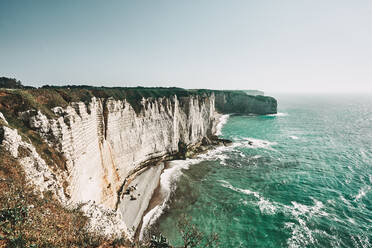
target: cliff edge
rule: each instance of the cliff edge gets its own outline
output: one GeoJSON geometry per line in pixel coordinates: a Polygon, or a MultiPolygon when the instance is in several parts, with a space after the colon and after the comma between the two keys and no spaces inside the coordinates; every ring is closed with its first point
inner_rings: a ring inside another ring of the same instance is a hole
{"type": "Polygon", "coordinates": [[[277,102],[274,98],[262,96],[251,96],[239,91],[191,90],[176,88],[109,88],[82,86],[68,86],[64,87],[45,87],[38,89],[0,89],[0,149],[8,153],[19,162],[25,172],[27,181],[34,186],[35,192],[51,192],[57,200],[66,206],[73,206],[84,202],[83,210],[89,221],[87,228],[91,231],[110,236],[119,236],[123,234],[130,238],[134,236],[159,180],[160,175],[164,166],[162,161],[179,157],[180,152],[196,146],[214,137],[220,113],[263,114],[276,113],[277,102]]]}

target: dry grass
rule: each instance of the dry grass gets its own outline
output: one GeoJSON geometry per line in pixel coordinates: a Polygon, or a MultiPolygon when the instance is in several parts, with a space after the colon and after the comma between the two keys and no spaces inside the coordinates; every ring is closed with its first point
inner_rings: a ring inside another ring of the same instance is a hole
{"type": "Polygon", "coordinates": [[[0,90],[0,110],[4,115],[9,124],[12,128],[16,128],[21,136],[27,141],[30,139],[40,156],[44,159],[51,169],[56,172],[60,169],[65,170],[66,168],[65,166],[66,162],[64,156],[46,143],[43,140],[37,132],[29,128],[27,123],[26,123],[19,118],[19,113],[31,109],[36,109],[45,110],[50,115],[52,114],[49,109],[44,106],[41,102],[37,102],[35,98],[26,90],[0,90]]]}
{"type": "Polygon", "coordinates": [[[70,210],[64,208],[53,198],[51,194],[45,193],[43,199],[34,194],[32,188],[26,185],[25,177],[19,164],[6,152],[0,150],[0,247],[103,247],[119,247],[125,243],[123,240],[108,240],[102,237],[88,233],[84,229],[87,219],[78,209],[70,210]]]}

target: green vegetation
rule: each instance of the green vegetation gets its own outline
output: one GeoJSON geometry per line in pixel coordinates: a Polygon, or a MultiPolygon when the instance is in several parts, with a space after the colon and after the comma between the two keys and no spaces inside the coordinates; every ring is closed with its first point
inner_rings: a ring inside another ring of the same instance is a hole
{"type": "Polygon", "coordinates": [[[0,247],[96,247],[101,244],[107,243],[108,244],[119,243],[118,240],[112,241],[103,238],[86,232],[84,229],[87,219],[79,209],[68,210],[64,208],[53,198],[51,194],[46,193],[42,199],[34,193],[32,188],[26,184],[25,176],[21,167],[16,160],[7,153],[0,149],[0,247]]]}
{"type": "Polygon", "coordinates": [[[31,89],[35,87],[30,86],[26,86],[22,85],[21,81],[14,78],[0,77],[0,88],[15,89],[31,89]]]}
{"type": "Polygon", "coordinates": [[[50,146],[42,139],[37,131],[30,129],[27,122],[25,122],[19,118],[19,114],[24,111],[31,109],[36,109],[40,110],[45,113],[50,117],[54,115],[47,106],[43,104],[29,92],[34,90],[16,90],[0,90],[0,110],[12,128],[16,128],[18,132],[22,137],[25,141],[31,141],[38,153],[47,163],[53,170],[61,169],[65,169],[65,158],[51,146],[50,146]]]}
{"type": "Polygon", "coordinates": [[[55,86],[45,85],[38,89],[31,87],[23,86],[19,80],[2,77],[0,80],[0,88],[6,88],[0,91],[0,110],[3,104],[9,108],[14,108],[13,112],[19,112],[31,109],[37,109],[41,111],[50,118],[54,117],[54,113],[50,109],[58,106],[65,107],[72,102],[83,102],[87,104],[91,101],[92,97],[102,98],[106,99],[111,98],[118,100],[126,99],[131,105],[138,115],[142,109],[141,100],[144,98],[151,100],[164,97],[169,98],[175,95],[179,98],[195,95],[207,97],[214,93],[216,97],[216,109],[223,113],[231,112],[263,114],[267,110],[269,113],[276,112],[276,100],[272,98],[259,95],[255,96],[247,94],[247,91],[241,90],[224,90],[194,89],[188,90],[175,87],[103,87],[99,87],[84,85],[77,85],[55,86]],[[247,108],[248,104],[237,104],[231,100],[237,98],[247,103],[257,103],[267,106],[256,111],[257,106],[247,108]],[[218,96],[226,98],[228,102],[222,102],[218,104],[218,96]],[[245,108],[238,111],[234,109],[237,105],[245,108]],[[232,106],[222,106],[226,103],[232,106]]]}
{"type": "Polygon", "coordinates": [[[65,107],[72,102],[83,102],[87,104],[90,102],[92,97],[104,98],[106,99],[111,97],[117,100],[121,100],[126,99],[138,114],[141,110],[141,102],[142,98],[147,98],[154,99],[164,97],[170,97],[175,95],[178,97],[185,97],[192,94],[190,91],[179,88],[145,88],[141,87],[125,88],[112,88],[102,87],[80,86],[68,86],[58,87],[44,86],[44,87],[37,89],[0,90],[0,109],[2,104],[8,107],[13,106],[15,112],[24,111],[30,109],[37,109],[41,111],[49,117],[53,117],[54,115],[50,108],[59,106],[61,107],[65,107]]]}
{"type": "MultiPolygon", "coordinates": [[[[181,235],[182,239],[182,244],[178,246],[172,246],[168,241],[162,234],[152,235],[148,240],[141,244],[136,244],[136,247],[141,248],[209,248],[218,247],[219,243],[218,241],[219,239],[218,235],[215,233],[208,235],[200,231],[196,225],[192,223],[192,218],[186,215],[182,215],[177,224],[177,228],[181,235]]],[[[152,231],[156,233],[156,230],[152,230],[152,231]]]]}
{"type": "Polygon", "coordinates": [[[1,77],[0,78],[0,88],[9,88],[14,89],[19,88],[23,88],[22,83],[18,80],[13,78],[1,77]]]}
{"type": "MultiPolygon", "coordinates": [[[[186,97],[192,95],[197,95],[203,97],[207,97],[214,93],[216,97],[225,95],[227,99],[238,98],[250,102],[259,102],[263,104],[275,104],[276,108],[276,102],[274,98],[263,96],[253,96],[247,95],[244,91],[234,90],[224,90],[224,91],[204,89],[190,90],[179,88],[147,87],[149,88],[139,87],[130,87],[126,88],[118,87],[112,87],[72,86],[65,86],[61,87],[55,86],[45,86],[38,89],[26,89],[0,90],[0,110],[3,105],[8,108],[12,108],[12,112],[21,112],[30,109],[37,109],[50,118],[56,117],[51,109],[58,106],[65,107],[72,102],[83,102],[88,105],[93,97],[102,98],[106,99],[111,98],[118,100],[126,99],[131,105],[138,115],[142,109],[141,100],[144,98],[151,100],[164,97],[169,98],[175,95],[179,98],[186,97]]],[[[216,104],[217,111],[226,112],[224,106],[216,104]]],[[[254,112],[254,107],[248,110],[254,112]]]]}
{"type": "MultiPolygon", "coordinates": [[[[161,235],[152,235],[147,241],[131,243],[124,238],[116,239],[110,239],[94,234],[88,232],[84,228],[88,220],[79,209],[67,209],[60,205],[56,199],[49,193],[44,193],[42,198],[35,194],[32,187],[26,183],[25,177],[22,169],[18,162],[14,159],[6,152],[0,149],[0,247],[15,247],[19,248],[24,247],[32,248],[51,247],[126,247],[149,248],[176,248],[170,244],[166,238],[161,235]]],[[[191,223],[191,219],[185,216],[179,221],[177,227],[182,235],[183,243],[179,248],[218,247],[218,237],[216,234],[206,235],[199,231],[197,227],[191,223]]]]}

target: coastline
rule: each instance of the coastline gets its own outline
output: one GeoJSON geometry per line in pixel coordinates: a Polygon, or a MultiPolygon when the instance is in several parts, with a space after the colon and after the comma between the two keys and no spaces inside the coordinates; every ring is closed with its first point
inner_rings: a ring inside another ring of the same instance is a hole
{"type": "MultiPolygon", "coordinates": [[[[144,212],[143,212],[140,224],[139,224],[134,236],[134,240],[139,240],[141,236],[141,240],[142,239],[143,231],[142,226],[143,228],[144,218],[151,210],[160,205],[164,202],[165,198],[161,191],[161,177],[159,177],[156,188],[153,192],[149,202],[148,206],[144,212]]],[[[169,162],[165,160],[164,165],[160,176],[163,174],[164,170],[169,169],[169,162]]],[[[144,227],[145,228],[146,228],[148,223],[146,223],[144,227]]]]}
{"type": "Polygon", "coordinates": [[[213,151],[218,151],[220,147],[227,147],[231,145],[233,141],[218,138],[218,135],[221,135],[221,129],[227,122],[230,115],[219,114],[215,132],[212,136],[212,140],[210,144],[201,144],[204,142],[200,142],[194,146],[190,147],[186,153],[186,157],[182,160],[178,159],[172,159],[164,161],[164,166],[162,170],[156,187],[153,191],[150,200],[146,209],[143,213],[140,223],[135,231],[134,240],[141,240],[147,236],[147,232],[151,231],[151,227],[156,225],[159,219],[166,207],[171,195],[175,188],[174,184],[181,175],[183,169],[188,169],[190,165],[196,164],[206,159],[213,157],[213,151]],[[207,153],[211,153],[209,157],[207,153]]]}

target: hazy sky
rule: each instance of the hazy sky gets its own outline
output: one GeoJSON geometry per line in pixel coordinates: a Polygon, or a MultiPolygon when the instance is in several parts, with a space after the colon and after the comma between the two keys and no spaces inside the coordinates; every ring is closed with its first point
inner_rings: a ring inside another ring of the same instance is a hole
{"type": "Polygon", "coordinates": [[[271,0],[240,0],[171,0],[167,1],[157,0],[140,1],[130,0],[111,1],[75,0],[68,1],[48,0],[0,0],[0,76],[16,77],[26,84],[38,85],[47,84],[85,84],[115,86],[175,86],[187,88],[246,89],[260,89],[268,92],[299,91],[315,92],[338,91],[372,91],[372,0],[271,0]]]}

